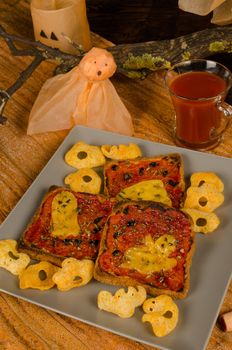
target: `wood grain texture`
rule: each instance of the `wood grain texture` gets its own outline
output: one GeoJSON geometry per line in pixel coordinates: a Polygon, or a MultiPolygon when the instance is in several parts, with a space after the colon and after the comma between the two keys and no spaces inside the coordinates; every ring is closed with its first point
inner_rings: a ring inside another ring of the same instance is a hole
{"type": "MultiPolygon", "coordinates": [[[[22,88],[15,93],[5,109],[5,113],[9,119],[9,125],[0,127],[0,223],[4,220],[56,150],[68,132],[47,133],[41,135],[27,136],[26,131],[29,113],[35,99],[42,85],[53,73],[55,66],[53,62],[43,62],[22,88]]],[[[150,350],[155,348],[141,344],[85,324],[81,322],[52,312],[6,294],[0,292],[0,350],[60,350],[87,350],[91,349],[102,350],[114,349],[119,350],[150,350]]],[[[131,114],[133,119],[136,136],[143,138],[168,144],[173,144],[172,134],[173,124],[173,111],[171,103],[163,84],[163,72],[153,74],[143,81],[130,80],[126,77],[117,75],[113,77],[112,81],[118,92],[131,114]]],[[[0,22],[9,32],[33,38],[33,34],[29,6],[29,0],[7,0],[0,3],[0,22]]],[[[5,43],[1,39],[0,44],[0,88],[7,88],[17,77],[19,73],[30,62],[31,58],[12,57],[5,43]]],[[[222,332],[219,327],[215,325],[206,350],[231,350],[232,334],[222,332]]],[[[232,127],[226,132],[224,140],[212,153],[227,157],[232,157],[232,127]]],[[[232,309],[232,284],[230,286],[220,312],[225,312],[232,309]]],[[[95,45],[104,47],[110,44],[97,36],[93,36],[95,45]]]]}

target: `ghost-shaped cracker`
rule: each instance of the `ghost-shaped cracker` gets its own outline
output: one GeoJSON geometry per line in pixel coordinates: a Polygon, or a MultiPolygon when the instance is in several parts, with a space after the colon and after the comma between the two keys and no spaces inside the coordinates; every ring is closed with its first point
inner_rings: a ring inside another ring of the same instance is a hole
{"type": "Polygon", "coordinates": [[[165,336],[174,330],[178,322],[179,314],[179,310],[177,306],[170,296],[166,295],[159,295],[158,297],[152,298],[147,299],[143,304],[143,309],[145,313],[142,318],[142,322],[150,322],[154,333],[157,337],[161,337],[165,336]]]}
{"type": "Polygon", "coordinates": [[[117,315],[122,318],[128,318],[134,316],[135,308],[143,304],[146,298],[146,291],[144,287],[138,285],[137,289],[129,285],[127,292],[122,288],[117,290],[113,296],[110,292],[103,290],[99,292],[97,300],[98,305],[98,309],[113,313],[117,315]]]}
{"type": "Polygon", "coordinates": [[[111,53],[104,49],[97,48],[93,48],[84,56],[79,65],[67,73],[58,75],[47,80],[41,89],[30,113],[27,133],[32,134],[69,129],[76,125],[84,125],[89,127],[111,131],[127,135],[133,135],[133,126],[130,114],[121,100],[109,78],[113,75],[117,67],[115,62],[111,53]]]}

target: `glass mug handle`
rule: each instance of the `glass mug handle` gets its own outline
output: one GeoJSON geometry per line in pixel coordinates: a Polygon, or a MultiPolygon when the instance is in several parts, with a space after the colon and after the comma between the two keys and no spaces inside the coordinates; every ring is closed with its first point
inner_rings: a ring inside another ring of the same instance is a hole
{"type": "Polygon", "coordinates": [[[225,124],[223,128],[222,129],[218,131],[214,128],[212,129],[210,134],[212,140],[213,139],[217,137],[222,136],[222,135],[226,130],[229,125],[232,115],[232,106],[229,104],[223,101],[218,101],[216,104],[217,107],[220,112],[222,112],[223,116],[225,120],[225,124]]]}
{"type": "Polygon", "coordinates": [[[220,101],[217,103],[217,107],[222,113],[223,111],[224,116],[227,117],[231,117],[232,115],[232,106],[225,102],[220,101]]]}

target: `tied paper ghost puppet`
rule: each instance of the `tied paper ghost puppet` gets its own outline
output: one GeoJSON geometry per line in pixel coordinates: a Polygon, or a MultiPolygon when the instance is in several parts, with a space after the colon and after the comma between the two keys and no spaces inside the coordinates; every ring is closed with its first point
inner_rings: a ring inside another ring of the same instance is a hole
{"type": "Polygon", "coordinates": [[[27,133],[31,134],[70,129],[76,124],[104,130],[112,131],[127,135],[132,135],[133,131],[133,127],[130,114],[122,102],[114,87],[108,78],[112,76],[116,70],[116,65],[111,53],[103,49],[97,48],[93,48],[84,56],[79,65],[66,74],[61,74],[47,80],[43,86],[34,104],[30,114],[27,133]]]}

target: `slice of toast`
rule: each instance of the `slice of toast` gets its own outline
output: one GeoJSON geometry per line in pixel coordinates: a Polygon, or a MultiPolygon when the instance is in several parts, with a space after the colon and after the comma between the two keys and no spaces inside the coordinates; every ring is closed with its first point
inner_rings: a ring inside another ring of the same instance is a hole
{"type": "Polygon", "coordinates": [[[190,268],[192,257],[194,250],[194,234],[192,230],[192,222],[189,216],[177,209],[169,207],[156,202],[146,201],[130,202],[118,203],[107,221],[104,230],[97,259],[95,265],[94,277],[99,281],[108,284],[127,286],[133,286],[142,285],[150,295],[167,294],[175,298],[184,298],[188,292],[190,281],[190,268]]]}
{"type": "Polygon", "coordinates": [[[66,188],[58,187],[52,187],[45,196],[39,208],[21,237],[18,243],[18,250],[27,253],[31,258],[48,261],[59,266],[65,257],[73,257],[79,259],[96,259],[100,243],[102,232],[106,221],[116,201],[105,198],[105,196],[74,192],[66,188]]]}
{"type": "Polygon", "coordinates": [[[133,160],[117,161],[109,161],[104,167],[104,190],[105,194],[111,197],[115,197],[119,194],[121,190],[140,182],[148,180],[161,180],[163,183],[168,195],[171,200],[173,207],[178,208],[182,205],[185,187],[183,162],[181,156],[178,154],[170,154],[153,157],[154,158],[142,158],[133,160]]]}

